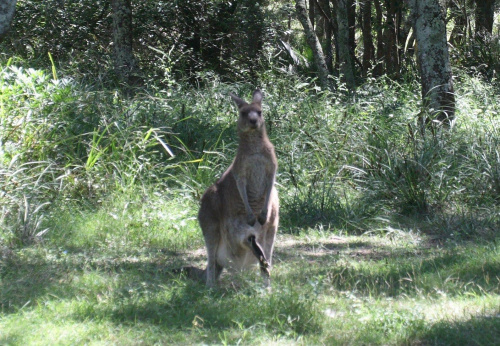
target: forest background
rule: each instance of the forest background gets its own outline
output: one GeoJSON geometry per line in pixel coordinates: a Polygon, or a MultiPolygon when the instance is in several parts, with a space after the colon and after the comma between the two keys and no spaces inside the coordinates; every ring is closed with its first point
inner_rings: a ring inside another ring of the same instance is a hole
{"type": "Polygon", "coordinates": [[[500,47],[499,0],[296,0],[189,0],[159,1],[2,1],[0,12],[0,344],[148,343],[255,343],[494,344],[500,342],[500,132],[500,47]],[[276,247],[273,292],[264,292],[255,274],[224,275],[220,288],[212,290],[171,271],[186,264],[204,266],[203,240],[196,219],[199,197],[230,164],[236,149],[235,110],[228,95],[231,91],[247,99],[256,87],[263,89],[266,124],[280,163],[277,181],[281,206],[281,225],[276,247]]]}

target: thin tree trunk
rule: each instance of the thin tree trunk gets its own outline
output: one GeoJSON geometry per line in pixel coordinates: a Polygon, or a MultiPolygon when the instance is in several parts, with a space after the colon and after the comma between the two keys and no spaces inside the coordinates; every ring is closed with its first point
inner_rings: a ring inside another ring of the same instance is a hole
{"type": "Polygon", "coordinates": [[[297,16],[303,27],[306,37],[308,44],[312,50],[313,56],[318,73],[318,77],[322,88],[325,89],[329,89],[330,85],[328,78],[329,74],[325,59],[321,45],[317,37],[307,12],[305,0],[296,0],[296,6],[297,16]]]}
{"type": "Polygon", "coordinates": [[[432,120],[436,120],[448,126],[454,117],[455,107],[455,100],[452,79],[452,75],[446,37],[446,28],[445,15],[438,0],[409,0],[414,18],[414,29],[418,48],[417,52],[417,56],[419,63],[421,78],[423,104],[425,108],[431,114],[432,120]]]}
{"type": "Polygon", "coordinates": [[[259,55],[263,46],[263,41],[264,27],[263,29],[264,16],[263,9],[265,5],[263,0],[251,0],[246,3],[247,5],[242,14],[246,20],[246,22],[243,26],[247,36],[246,45],[248,57],[247,65],[252,79],[256,84],[258,80],[258,74],[256,70],[259,55]]]}
{"type": "Polygon", "coordinates": [[[10,28],[14,15],[17,0],[2,0],[0,3],[0,42],[1,42],[10,28]]]}
{"type": "Polygon", "coordinates": [[[396,29],[396,0],[386,0],[385,3],[386,3],[387,13],[384,33],[383,36],[385,59],[386,71],[388,75],[393,76],[397,76],[399,69],[398,49],[398,45],[396,29]]]}
{"type": "Polygon", "coordinates": [[[361,7],[362,19],[361,25],[363,40],[363,59],[362,63],[363,67],[363,73],[366,77],[368,71],[372,66],[372,61],[374,57],[374,50],[372,33],[371,8],[371,0],[367,0],[363,3],[361,3],[361,7]]]}
{"type": "Polygon", "coordinates": [[[328,69],[331,75],[333,72],[333,40],[332,42],[333,31],[332,14],[329,0],[319,0],[318,7],[324,18],[325,22],[325,48],[326,54],[325,58],[328,69]]]}
{"type": "Polygon", "coordinates": [[[376,61],[376,65],[374,71],[374,76],[381,76],[384,72],[384,57],[383,26],[382,22],[383,18],[382,10],[380,0],[374,0],[374,4],[376,12],[375,23],[376,34],[377,42],[376,61]]]}
{"type": "Polygon", "coordinates": [[[309,0],[309,5],[308,12],[309,18],[311,22],[312,27],[314,28],[315,24],[315,0],[309,0]]]}
{"type": "Polygon", "coordinates": [[[334,43],[335,61],[334,72],[335,74],[337,70],[338,72],[339,64],[339,57],[338,36],[338,31],[337,10],[337,0],[331,0],[332,10],[332,27],[333,31],[334,43]]]}
{"type": "Polygon", "coordinates": [[[355,54],[356,40],[355,42],[356,24],[356,2],[353,0],[348,0],[347,3],[347,14],[348,18],[349,36],[348,42],[349,46],[349,52],[351,57],[352,67],[354,69],[355,54]]]}
{"type": "Polygon", "coordinates": [[[338,0],[337,5],[338,38],[339,54],[339,68],[341,76],[341,80],[346,83],[349,90],[354,90],[355,84],[353,69],[353,65],[350,52],[349,41],[348,11],[347,5],[348,7],[349,0],[338,0]]]}
{"type": "Polygon", "coordinates": [[[139,69],[133,52],[132,43],[132,14],[130,0],[111,0],[113,21],[114,55],[114,59],[115,71],[120,78],[128,83],[135,82],[137,81],[139,69]]]}

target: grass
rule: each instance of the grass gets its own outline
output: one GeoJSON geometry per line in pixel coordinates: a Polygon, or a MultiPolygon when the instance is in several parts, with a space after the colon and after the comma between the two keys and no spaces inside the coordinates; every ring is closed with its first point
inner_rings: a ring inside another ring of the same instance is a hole
{"type": "Polygon", "coordinates": [[[201,266],[204,258],[196,249],[168,253],[150,248],[122,251],[114,249],[84,250],[47,249],[41,246],[9,254],[2,270],[2,316],[0,320],[2,343],[21,344],[37,343],[50,344],[98,343],[103,342],[134,344],[141,343],[238,343],[377,343],[470,343],[488,344],[498,342],[500,335],[499,305],[500,251],[497,244],[430,243],[426,238],[403,235],[393,239],[377,236],[337,236],[329,233],[310,230],[298,236],[281,235],[278,240],[272,293],[265,292],[256,273],[244,275],[235,281],[230,275],[224,275],[220,288],[212,290],[181,276],[173,275],[170,270],[180,263],[191,262],[201,266]]]}
{"type": "Polygon", "coordinates": [[[281,206],[281,224],[274,263],[272,292],[264,291],[257,272],[223,276],[220,287],[212,290],[171,271],[185,265],[204,266],[203,240],[196,219],[199,197],[230,163],[236,149],[235,112],[226,94],[231,91],[250,96],[253,86],[207,80],[204,87],[194,88],[173,83],[166,91],[148,85],[130,96],[104,86],[84,84],[60,71],[42,71],[14,66],[11,60],[1,66],[0,87],[0,344],[247,344],[495,344],[500,342],[500,250],[498,245],[499,215],[499,102],[497,86],[469,76],[457,75],[457,121],[452,130],[421,131],[416,118],[420,106],[414,80],[399,84],[382,78],[362,85],[355,96],[349,97],[318,91],[311,82],[291,76],[268,73],[263,84],[268,131],[279,158],[278,186],[281,206]]]}

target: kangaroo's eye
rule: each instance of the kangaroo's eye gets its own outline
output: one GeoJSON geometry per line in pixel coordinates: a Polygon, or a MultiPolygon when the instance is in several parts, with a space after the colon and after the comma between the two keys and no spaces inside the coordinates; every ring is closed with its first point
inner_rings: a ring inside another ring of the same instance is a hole
{"type": "Polygon", "coordinates": [[[261,111],[258,111],[257,113],[260,118],[261,115],[261,111]]]}

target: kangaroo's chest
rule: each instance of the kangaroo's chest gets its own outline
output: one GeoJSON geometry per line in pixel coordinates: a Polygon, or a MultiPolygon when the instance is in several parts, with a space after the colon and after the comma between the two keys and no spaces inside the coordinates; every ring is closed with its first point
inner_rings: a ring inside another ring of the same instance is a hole
{"type": "Polygon", "coordinates": [[[269,185],[273,178],[274,170],[272,162],[266,157],[262,155],[250,155],[245,162],[245,174],[246,185],[249,201],[259,201],[265,197],[266,191],[270,187],[269,185]]]}
{"type": "Polygon", "coordinates": [[[246,163],[246,169],[247,173],[246,175],[247,181],[251,184],[259,185],[265,182],[266,178],[270,173],[270,161],[266,158],[261,155],[255,155],[249,157],[246,163]]]}

